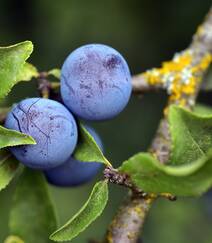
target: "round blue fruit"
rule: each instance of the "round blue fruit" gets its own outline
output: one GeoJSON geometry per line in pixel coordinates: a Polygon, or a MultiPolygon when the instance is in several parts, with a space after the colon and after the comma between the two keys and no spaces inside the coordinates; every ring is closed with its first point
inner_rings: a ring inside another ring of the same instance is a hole
{"type": "Polygon", "coordinates": [[[19,103],[11,110],[6,119],[5,126],[10,129],[13,129],[32,136],[35,140],[37,144],[35,145],[28,145],[11,147],[11,151],[18,160],[29,167],[37,169],[44,169],[56,167],[66,161],[74,150],[77,142],[78,133],[76,123],[71,113],[61,104],[52,100],[40,98],[31,98],[23,100],[19,103]]]}
{"type": "Polygon", "coordinates": [[[128,102],[131,94],[132,89],[131,76],[127,63],[120,53],[108,46],[100,44],[89,44],[81,47],[72,52],[67,58],[62,66],[61,77],[61,94],[64,104],[75,114],[81,118],[88,120],[103,120],[110,119],[119,114],[124,109],[128,102]]]}
{"type": "MultiPolygon", "coordinates": [[[[101,163],[93,162],[82,162],[77,160],[72,157],[70,157],[65,163],[55,168],[45,171],[45,175],[47,179],[51,184],[62,187],[75,186],[83,184],[91,180],[98,172],[101,167],[101,163]]],[[[95,131],[89,127],[86,126],[86,128],[89,132],[94,138],[96,142],[103,151],[103,146],[101,140],[95,131]]]]}

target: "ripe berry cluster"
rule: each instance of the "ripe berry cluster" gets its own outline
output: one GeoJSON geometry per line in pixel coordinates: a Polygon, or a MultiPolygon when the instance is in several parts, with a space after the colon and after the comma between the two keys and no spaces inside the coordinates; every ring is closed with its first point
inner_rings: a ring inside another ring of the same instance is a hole
{"type": "MultiPolygon", "coordinates": [[[[5,127],[19,131],[32,136],[37,141],[36,145],[23,145],[10,148],[15,157],[26,166],[36,169],[43,170],[48,181],[53,184],[59,186],[72,186],[81,184],[90,180],[97,172],[100,167],[100,163],[94,162],[90,163],[86,163],[75,160],[72,155],[77,144],[78,137],[77,118],[93,121],[99,121],[113,118],[122,111],[129,101],[132,89],[130,72],[127,64],[123,57],[115,50],[108,46],[97,44],[89,44],[81,47],[72,52],[67,58],[62,66],[61,75],[61,93],[63,104],[53,100],[41,98],[29,98],[22,101],[13,107],[6,118],[5,127]]],[[[88,130],[103,151],[103,146],[99,137],[94,130],[86,126],[88,130]]]]}

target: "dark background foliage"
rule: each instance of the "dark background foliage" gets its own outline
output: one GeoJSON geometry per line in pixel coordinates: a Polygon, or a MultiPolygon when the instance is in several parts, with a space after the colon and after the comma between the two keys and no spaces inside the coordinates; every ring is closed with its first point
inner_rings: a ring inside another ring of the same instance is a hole
{"type": "MultiPolygon", "coordinates": [[[[189,44],[191,36],[209,8],[212,0],[159,0],[109,0],[105,1],[93,0],[88,1],[78,0],[63,0],[59,1],[45,0],[0,0],[0,46],[12,44],[28,39],[34,43],[35,49],[30,61],[42,71],[61,66],[69,52],[86,43],[104,43],[112,46],[121,52],[127,60],[131,69],[132,73],[137,73],[158,65],[163,61],[171,58],[174,53],[183,49],[189,44]]],[[[128,106],[122,114],[113,120],[99,123],[92,123],[101,136],[105,145],[106,155],[116,166],[136,152],[147,149],[155,132],[159,120],[162,115],[162,109],[166,100],[166,95],[162,93],[144,95],[145,97],[132,97],[128,106]]],[[[155,242],[160,243],[212,243],[212,234],[211,230],[212,218],[211,198],[208,196],[200,199],[179,199],[174,203],[163,200],[159,200],[154,206],[148,218],[144,231],[145,243],[155,242]]],[[[90,183],[81,187],[68,189],[61,189],[50,187],[60,218],[62,224],[75,213],[86,199],[96,179],[90,183]]],[[[103,215],[73,242],[85,242],[86,238],[102,237],[106,228],[123,197],[126,191],[116,186],[111,186],[110,195],[110,201],[103,215]]],[[[16,181],[0,194],[0,243],[8,235],[8,215],[12,196],[16,181]]],[[[15,87],[5,103],[13,103],[25,97],[37,96],[34,82],[28,84],[24,83],[15,87]]],[[[209,94],[199,97],[210,104],[209,94]]]]}

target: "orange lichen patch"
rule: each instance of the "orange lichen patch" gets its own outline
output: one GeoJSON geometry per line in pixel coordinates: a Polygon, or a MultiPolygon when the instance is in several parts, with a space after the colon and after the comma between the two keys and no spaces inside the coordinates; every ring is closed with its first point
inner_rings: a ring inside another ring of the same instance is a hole
{"type": "Polygon", "coordinates": [[[170,96],[170,101],[175,102],[182,106],[186,105],[186,96],[193,96],[196,90],[196,86],[199,84],[200,78],[200,73],[204,72],[209,65],[212,60],[212,56],[209,54],[206,55],[196,64],[193,63],[193,53],[190,51],[185,51],[175,55],[172,61],[162,63],[162,68],[155,68],[148,71],[144,74],[147,81],[150,85],[163,85],[163,87],[167,89],[167,91],[170,96]]]}

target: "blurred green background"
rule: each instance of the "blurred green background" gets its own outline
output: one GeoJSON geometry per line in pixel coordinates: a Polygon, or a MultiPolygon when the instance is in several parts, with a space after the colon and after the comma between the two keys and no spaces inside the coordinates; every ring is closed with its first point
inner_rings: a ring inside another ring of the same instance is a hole
{"type": "MultiPolygon", "coordinates": [[[[72,50],[86,43],[102,43],[110,45],[120,51],[127,60],[131,69],[132,73],[137,73],[158,65],[163,61],[171,58],[174,53],[183,49],[189,44],[191,37],[197,26],[201,22],[211,3],[211,0],[151,0],[109,0],[105,1],[93,0],[88,1],[78,0],[62,0],[58,1],[46,0],[0,0],[0,46],[12,44],[28,39],[34,43],[35,47],[30,61],[42,71],[61,66],[65,58],[72,50]]],[[[124,112],[113,120],[99,123],[92,123],[101,136],[105,146],[106,155],[112,162],[116,166],[136,152],[147,149],[155,132],[167,97],[162,93],[155,94],[148,94],[143,97],[133,97],[124,112]]],[[[155,203],[149,215],[144,230],[144,243],[212,243],[212,226],[212,197],[208,196],[200,199],[179,199],[175,202],[170,202],[162,199],[155,203]]],[[[60,218],[61,224],[71,217],[81,206],[88,196],[97,177],[92,182],[81,187],[68,189],[50,187],[60,218]]],[[[82,243],[91,238],[102,238],[107,226],[120,203],[126,195],[126,190],[111,184],[110,191],[110,200],[106,209],[101,217],[77,238],[71,242],[82,243]]],[[[8,232],[8,216],[16,181],[0,194],[0,243],[4,240],[8,232]]],[[[6,102],[11,103],[26,97],[31,97],[37,95],[34,82],[17,85],[9,96],[6,102]]],[[[211,103],[207,97],[202,95],[201,99],[211,103]]]]}

